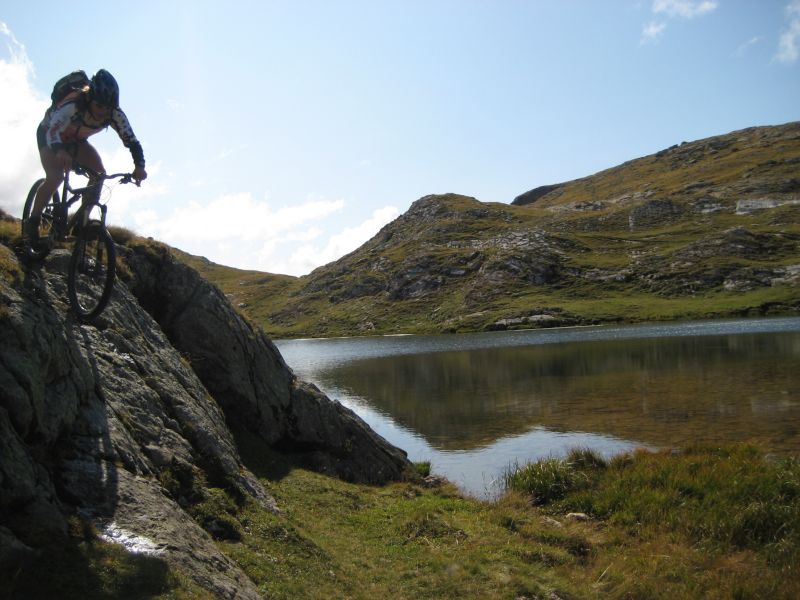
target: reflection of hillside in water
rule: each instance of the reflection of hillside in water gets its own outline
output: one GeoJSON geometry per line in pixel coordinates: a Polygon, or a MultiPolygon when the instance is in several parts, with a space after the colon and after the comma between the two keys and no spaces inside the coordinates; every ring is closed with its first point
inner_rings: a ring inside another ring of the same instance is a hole
{"type": "Polygon", "coordinates": [[[402,425],[420,434],[434,447],[451,450],[476,448],[541,425],[557,430],[603,433],[656,445],[682,445],[702,441],[759,441],[772,451],[800,451],[800,336],[796,333],[624,340],[460,351],[365,359],[352,362],[324,374],[325,381],[361,398],[402,425]]]}

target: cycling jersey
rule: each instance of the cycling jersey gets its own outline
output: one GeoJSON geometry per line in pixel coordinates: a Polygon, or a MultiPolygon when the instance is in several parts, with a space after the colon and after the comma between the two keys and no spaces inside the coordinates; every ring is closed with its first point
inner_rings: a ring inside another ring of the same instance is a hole
{"type": "Polygon", "coordinates": [[[114,108],[108,120],[95,120],[88,107],[82,108],[82,98],[74,100],[69,100],[46,112],[37,132],[37,137],[40,148],[46,145],[55,151],[63,148],[68,150],[89,137],[110,126],[115,130],[123,143],[131,152],[135,166],[144,168],[145,162],[142,147],[136,137],[124,112],[119,108],[114,108]]]}

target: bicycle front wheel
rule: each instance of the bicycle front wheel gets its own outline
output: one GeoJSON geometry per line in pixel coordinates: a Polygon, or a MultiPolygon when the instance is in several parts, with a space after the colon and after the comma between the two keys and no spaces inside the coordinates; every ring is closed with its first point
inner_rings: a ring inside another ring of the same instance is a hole
{"type": "Polygon", "coordinates": [[[106,306],[110,298],[114,283],[116,254],[113,239],[101,222],[93,220],[88,222],[77,236],[71,257],[68,274],[68,291],[70,303],[75,313],[81,321],[88,322],[99,316],[106,306]]]}

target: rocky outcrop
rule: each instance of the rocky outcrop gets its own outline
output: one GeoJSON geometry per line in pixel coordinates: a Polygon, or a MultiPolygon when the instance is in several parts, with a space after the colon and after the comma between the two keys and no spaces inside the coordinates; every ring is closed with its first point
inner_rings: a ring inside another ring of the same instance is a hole
{"type": "Polygon", "coordinates": [[[0,570],[24,563],[43,547],[66,539],[68,517],[78,515],[92,524],[107,539],[125,542],[129,547],[161,559],[218,598],[257,598],[259,592],[236,564],[218,550],[211,535],[186,512],[206,497],[210,488],[224,488],[233,498],[250,499],[268,510],[280,510],[269,493],[242,463],[229,425],[244,427],[274,446],[296,452],[312,466],[355,481],[382,482],[400,477],[408,464],[405,454],[382,439],[353,413],[296,378],[268,338],[240,318],[219,291],[156,244],[146,244],[123,253],[128,266],[120,270],[130,286],[118,280],[110,305],[95,325],[83,325],[72,317],[65,300],[67,252],[56,250],[40,265],[15,271],[18,277],[0,276],[0,570]]]}
{"type": "Polygon", "coordinates": [[[141,303],[156,319],[174,347],[190,362],[195,373],[222,408],[232,426],[246,429],[273,445],[303,456],[311,466],[352,481],[372,483],[381,483],[400,478],[408,463],[405,453],[379,438],[351,411],[337,402],[331,401],[310,384],[297,380],[273,344],[262,331],[254,327],[237,313],[218,289],[199,276],[196,271],[175,259],[166,248],[148,243],[135,245],[126,252],[126,260],[133,274],[129,285],[141,303]]]}
{"type": "Polygon", "coordinates": [[[546,185],[535,188],[516,197],[511,203],[513,206],[523,206],[532,204],[541,198],[563,187],[563,183],[546,185]]]}
{"type": "Polygon", "coordinates": [[[800,200],[793,200],[764,198],[737,200],[735,211],[737,215],[748,215],[758,211],[771,209],[786,205],[796,205],[800,204],[800,200]]]}
{"type": "Polygon", "coordinates": [[[80,514],[101,531],[124,530],[127,536],[146,541],[146,551],[169,562],[219,597],[259,597],[257,590],[236,565],[219,552],[210,536],[186,514],[180,503],[186,500],[163,489],[160,477],[176,470],[199,482],[237,490],[258,500],[266,508],[276,508],[272,498],[242,465],[222,411],[154,322],[123,286],[119,286],[100,327],[83,326],[70,316],[64,298],[66,294],[64,274],[68,257],[65,251],[55,251],[40,268],[28,270],[20,290],[0,279],[0,296],[4,310],[0,324],[0,426],[3,448],[0,458],[0,525],[14,544],[34,550],[66,538],[68,514],[80,514]]]}

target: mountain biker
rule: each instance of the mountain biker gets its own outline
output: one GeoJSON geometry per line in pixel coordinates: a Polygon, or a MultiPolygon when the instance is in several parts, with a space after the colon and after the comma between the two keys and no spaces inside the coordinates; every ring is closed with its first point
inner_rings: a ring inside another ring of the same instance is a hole
{"type": "Polygon", "coordinates": [[[119,87],[114,77],[106,69],[100,69],[95,74],[88,85],[68,95],[53,107],[49,107],[37,129],[37,141],[42,165],[45,171],[45,179],[37,191],[32,209],[24,230],[31,242],[36,242],[39,238],[40,217],[44,207],[63,181],[65,174],[77,163],[101,174],[105,172],[101,158],[96,149],[86,139],[111,125],[130,152],[134,162],[133,180],[138,184],[147,177],[142,146],[135,136],[126,116],[119,106],[119,87]]]}

